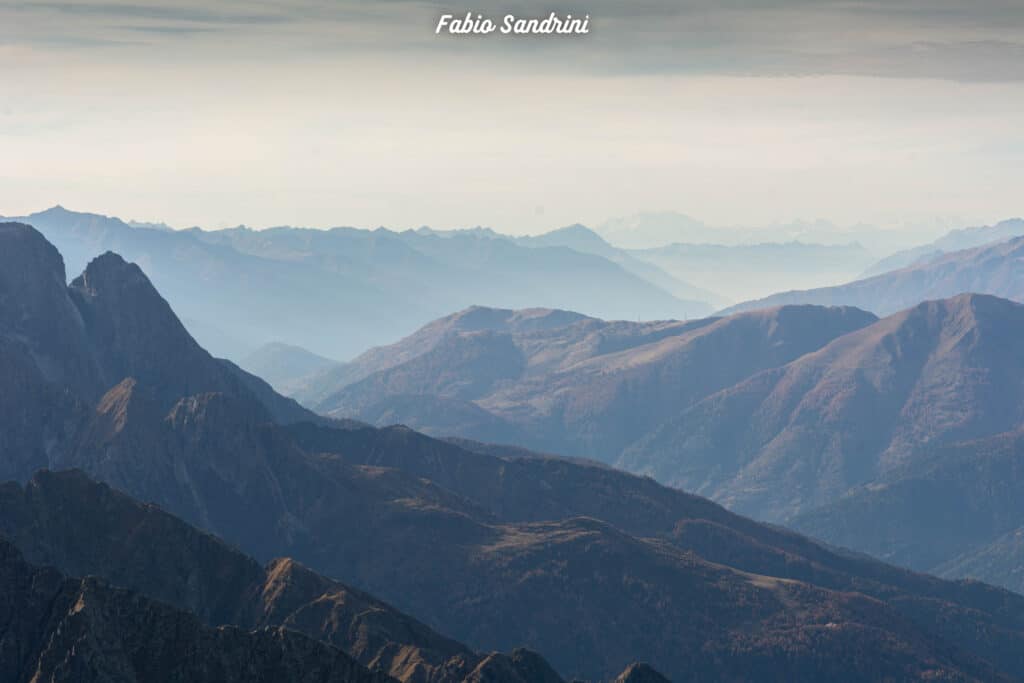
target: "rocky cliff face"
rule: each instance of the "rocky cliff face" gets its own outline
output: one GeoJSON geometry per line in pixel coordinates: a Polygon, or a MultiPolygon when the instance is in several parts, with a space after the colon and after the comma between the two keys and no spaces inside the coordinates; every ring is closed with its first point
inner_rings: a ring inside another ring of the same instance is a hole
{"type": "Polygon", "coordinates": [[[61,386],[65,386],[87,399],[94,399],[101,382],[101,371],[90,351],[91,347],[81,313],[68,295],[63,261],[58,251],[30,226],[16,223],[0,223],[0,319],[3,323],[2,333],[7,343],[23,345],[45,378],[61,386]]]}
{"type": "Polygon", "coordinates": [[[108,252],[90,262],[85,271],[70,284],[68,292],[83,320],[90,347],[102,370],[104,391],[129,377],[149,390],[162,408],[170,408],[180,397],[209,392],[218,392],[236,396],[255,397],[274,420],[316,419],[291,402],[276,395],[262,380],[248,375],[229,362],[215,359],[197,344],[137,265],[125,262],[119,255],[108,252]]]}
{"type": "Polygon", "coordinates": [[[196,617],[128,590],[114,588],[100,580],[66,578],[55,570],[36,568],[26,563],[13,545],[0,540],[0,678],[11,683],[99,683],[108,681],[147,683],[187,681],[215,683],[287,682],[302,683],[385,683],[387,676],[369,671],[340,650],[279,627],[247,631],[233,627],[213,628],[202,624],[196,617]]]}
{"type": "Polygon", "coordinates": [[[197,345],[139,268],[110,253],[95,259],[70,287],[66,285],[63,261],[55,249],[31,226],[6,222],[0,225],[0,363],[9,388],[0,399],[9,418],[0,437],[0,476],[24,480],[37,468],[57,465],[70,456],[73,438],[93,404],[128,379],[134,391],[144,392],[153,410],[167,412],[181,397],[211,391],[244,399],[266,421],[318,420],[295,403],[274,393],[265,382],[213,357],[197,345]]]}

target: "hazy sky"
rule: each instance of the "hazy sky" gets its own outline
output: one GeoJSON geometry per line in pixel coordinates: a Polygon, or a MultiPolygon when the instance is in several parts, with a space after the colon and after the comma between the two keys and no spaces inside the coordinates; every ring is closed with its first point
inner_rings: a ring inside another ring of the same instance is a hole
{"type": "Polygon", "coordinates": [[[740,0],[438,3],[433,2],[321,0],[242,2],[0,2],[0,214],[15,215],[54,205],[176,225],[459,226],[487,225],[509,232],[534,232],[574,222],[592,223],[643,210],[677,210],[716,224],[762,224],[823,216],[841,223],[871,222],[886,225],[935,220],[980,224],[1024,213],[1024,3],[1020,0],[740,0]],[[555,11],[591,14],[590,36],[529,38],[434,36],[441,11],[538,16],[555,11]]]}

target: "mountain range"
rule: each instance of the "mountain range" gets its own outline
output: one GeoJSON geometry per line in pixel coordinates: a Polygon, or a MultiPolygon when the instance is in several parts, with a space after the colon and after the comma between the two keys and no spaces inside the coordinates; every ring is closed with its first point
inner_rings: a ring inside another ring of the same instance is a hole
{"type": "MultiPolygon", "coordinates": [[[[643,659],[673,680],[1021,680],[1024,676],[1024,597],[975,582],[947,582],[827,548],[796,534],[739,517],[714,503],[601,465],[473,442],[437,440],[402,427],[381,428],[314,417],[190,342],[175,354],[159,345],[187,332],[138,268],[111,254],[91,262],[82,277],[67,287],[60,256],[33,228],[8,224],[0,228],[0,362],[14,382],[0,405],[5,440],[0,446],[6,477],[29,483],[0,489],[0,519],[30,563],[54,563],[67,575],[97,572],[119,586],[117,601],[96,601],[96,613],[129,618],[126,601],[146,614],[151,600],[172,602],[160,615],[209,608],[179,629],[228,657],[232,650],[209,633],[278,633],[307,666],[347,649],[354,660],[380,648],[357,649],[352,634],[323,633],[326,623],[340,630],[360,601],[383,615],[374,637],[400,622],[417,633],[381,636],[397,649],[426,647],[431,631],[464,643],[467,653],[530,647],[562,675],[601,679],[644,676],[647,669],[629,663],[643,659]],[[226,631],[215,624],[244,604],[257,616],[226,631]],[[187,523],[219,536],[264,565],[249,561],[187,523]],[[254,602],[236,600],[228,586],[261,592],[254,602]],[[85,474],[34,474],[40,469],[80,468],[85,474]],[[141,505],[88,479],[99,480],[149,505],[141,505]],[[295,640],[291,628],[316,639],[295,640]]],[[[547,670],[538,656],[516,651],[494,662],[496,671],[529,671],[528,680],[547,670]]],[[[92,622],[61,609],[87,639],[116,632],[118,622],[92,622]]],[[[18,586],[42,586],[31,566],[8,552],[3,563],[22,577],[18,586]]],[[[40,613],[56,589],[19,608],[17,625],[40,613]]],[[[143,629],[123,652],[154,643],[143,629]]],[[[839,319],[871,321],[866,313],[826,312],[839,319]]],[[[161,641],[176,658],[196,649],[161,641]]],[[[39,644],[46,633],[35,632],[16,642],[39,644]]],[[[396,672],[396,655],[380,660],[382,669],[396,672]]]]}
{"type": "Polygon", "coordinates": [[[733,226],[711,225],[687,215],[672,211],[643,212],[610,220],[596,226],[596,231],[609,242],[624,249],[651,249],[673,244],[745,246],[767,243],[781,243],[800,242],[807,244],[837,246],[861,243],[872,253],[880,255],[913,247],[936,233],[935,226],[905,225],[898,229],[885,229],[865,224],[840,226],[826,220],[800,220],[787,223],[764,226],[733,226]]]}
{"type": "MultiPolygon", "coordinates": [[[[801,291],[789,291],[736,305],[725,310],[725,314],[789,304],[844,305],[857,307],[882,315],[888,315],[928,300],[946,298],[967,292],[982,293],[1019,301],[1023,300],[1021,256],[1024,251],[1024,236],[950,252],[933,251],[908,266],[844,284],[801,291]]],[[[1019,233],[1021,221],[1009,221],[999,226],[1009,225],[1019,233]]],[[[981,233],[990,236],[996,233],[981,233]]]]}
{"type": "Polygon", "coordinates": [[[972,576],[1021,590],[1019,562],[1024,515],[1015,449],[992,445],[1018,442],[1012,436],[1024,428],[1024,357],[1012,341],[1024,333],[1024,305],[986,295],[967,294],[918,305],[883,319],[857,309],[793,305],[686,322],[610,323],[563,311],[472,309],[441,319],[394,345],[379,348],[303,381],[295,396],[320,413],[383,425],[401,423],[432,434],[495,442],[600,460],[712,498],[737,511],[776,523],[787,523],[818,538],[917,569],[952,577],[972,576]],[[958,520],[956,525],[930,527],[937,514],[921,515],[932,504],[958,520]]]}
{"type": "MultiPolygon", "coordinates": [[[[268,229],[172,230],[160,223],[125,222],[108,216],[70,211],[59,206],[13,220],[33,225],[55,244],[67,260],[69,273],[80,272],[92,258],[111,250],[142,266],[201,343],[215,354],[241,362],[268,344],[302,347],[319,356],[346,360],[369,348],[403,337],[431,320],[472,305],[513,308],[542,306],[580,311],[603,319],[648,320],[697,318],[742,299],[782,290],[847,281],[872,263],[873,257],[857,244],[780,243],[732,245],[682,244],[632,251],[613,246],[594,231],[577,224],[536,236],[508,236],[486,229],[439,231],[426,228],[402,231],[338,228],[323,230],[282,227],[268,229]]],[[[794,236],[813,237],[812,233],[790,231],[794,236]]]]}
{"type": "Polygon", "coordinates": [[[806,307],[788,307],[721,318],[650,323],[607,322],[564,311],[537,309],[517,311],[477,307],[441,319],[396,344],[369,351],[348,364],[330,368],[308,379],[293,396],[322,414],[357,419],[380,425],[401,423],[436,434],[512,443],[534,449],[612,461],[633,443],[693,403],[762,370],[782,365],[822,346],[845,333],[875,322],[874,316],[855,309],[806,307]]]}
{"type": "Polygon", "coordinates": [[[1024,352],[1010,341],[1024,331],[1024,305],[989,296],[965,294],[950,299],[924,303],[838,338],[820,349],[781,367],[761,372],[694,405],[630,448],[618,462],[623,466],[713,497],[747,513],[777,521],[828,502],[853,487],[869,483],[940,444],[993,435],[1017,428],[1024,420],[1024,352]]]}
{"type": "MultiPolygon", "coordinates": [[[[80,272],[91,259],[110,250],[142,266],[195,334],[217,354],[239,361],[269,342],[298,346],[330,358],[348,359],[368,348],[403,336],[435,318],[473,304],[519,307],[541,305],[582,310],[601,317],[631,319],[687,318],[709,313],[714,305],[701,301],[681,299],[604,256],[576,251],[565,246],[529,247],[482,230],[449,232],[337,229],[317,230],[284,227],[258,231],[245,228],[205,231],[197,228],[177,231],[130,226],[119,219],[55,208],[16,219],[34,226],[63,253],[71,272],[80,272]]],[[[682,291],[698,291],[662,273],[661,279],[682,291]]],[[[639,264],[632,268],[655,272],[655,267],[639,264]]]]}
{"type": "MultiPolygon", "coordinates": [[[[671,274],[652,260],[612,246],[597,233],[583,225],[576,224],[548,232],[539,236],[505,237],[518,244],[529,247],[564,247],[582,253],[600,256],[618,264],[627,271],[650,282],[682,299],[703,301],[720,308],[727,300],[710,289],[702,289],[691,284],[691,274],[677,269],[671,274]]],[[[704,286],[714,288],[725,283],[722,279],[704,277],[704,286]]]]}
{"type": "Polygon", "coordinates": [[[765,293],[830,285],[852,280],[876,259],[859,243],[828,245],[795,242],[787,242],[734,245],[678,243],[627,252],[637,259],[656,266],[677,277],[685,276],[688,281],[703,286],[714,286],[715,291],[734,302],[761,296],[765,293]]]}
{"type": "Polygon", "coordinates": [[[1015,218],[1002,221],[990,226],[981,226],[956,229],[931,242],[908,249],[899,251],[877,262],[863,273],[862,277],[869,277],[913,265],[926,263],[950,252],[959,251],[1024,236],[1024,219],[1015,218]]]}
{"type": "MultiPolygon", "coordinates": [[[[619,264],[625,269],[684,299],[695,299],[711,303],[717,308],[776,291],[827,285],[851,280],[876,260],[874,253],[855,241],[858,235],[839,232],[829,234],[836,226],[820,226],[817,231],[789,230],[732,231],[703,228],[696,231],[657,231],[644,241],[647,247],[627,249],[614,246],[593,230],[581,225],[574,225],[534,237],[508,238],[527,246],[564,246],[578,251],[602,256],[619,264]],[[845,243],[836,240],[844,234],[851,240],[845,243]]],[[[623,236],[620,232],[605,233],[611,241],[623,236]]],[[[633,240],[626,238],[625,243],[632,244],[633,240]]]]}

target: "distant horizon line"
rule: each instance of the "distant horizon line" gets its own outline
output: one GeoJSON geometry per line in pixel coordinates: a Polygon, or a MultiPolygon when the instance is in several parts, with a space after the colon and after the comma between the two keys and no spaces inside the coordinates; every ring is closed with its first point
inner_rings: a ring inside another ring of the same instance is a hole
{"type": "MultiPolygon", "coordinates": [[[[695,228],[725,232],[731,231],[768,232],[774,230],[810,228],[841,233],[859,230],[896,235],[929,230],[942,234],[952,230],[965,230],[996,226],[1008,222],[1024,220],[1024,215],[1010,216],[991,222],[982,222],[934,218],[932,227],[917,225],[896,227],[865,222],[839,223],[825,217],[797,218],[788,221],[763,224],[726,224],[708,223],[685,212],[674,210],[640,210],[629,214],[611,217],[599,223],[574,222],[536,232],[511,233],[483,224],[458,227],[436,227],[426,223],[413,227],[397,227],[380,224],[373,227],[341,224],[320,226],[283,223],[255,226],[242,222],[235,224],[214,226],[194,225],[178,227],[162,220],[145,220],[88,210],[69,209],[59,202],[44,209],[18,215],[0,214],[2,220],[20,219],[56,211],[93,216],[119,221],[130,227],[146,229],[166,229],[178,232],[193,230],[212,232],[243,229],[258,232],[277,229],[312,230],[320,231],[349,230],[368,232],[384,231],[396,234],[415,232],[453,233],[488,232],[501,237],[541,237],[560,231],[578,227],[586,229],[604,238],[607,234],[641,232],[641,227],[610,227],[616,224],[640,218],[662,217],[685,221],[695,228]]],[[[759,244],[820,244],[795,238],[769,240],[759,244]]],[[[860,244],[857,239],[847,242],[831,244],[826,246],[854,246],[860,244]]],[[[685,244],[714,246],[719,243],[703,242],[679,242],[685,244]]],[[[755,246],[759,243],[745,242],[729,246],[755,246]]]]}

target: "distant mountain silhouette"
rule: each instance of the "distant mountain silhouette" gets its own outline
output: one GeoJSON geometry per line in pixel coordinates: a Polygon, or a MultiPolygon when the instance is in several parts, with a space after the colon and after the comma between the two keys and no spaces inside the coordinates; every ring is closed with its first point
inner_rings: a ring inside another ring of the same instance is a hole
{"type": "Polygon", "coordinates": [[[888,230],[862,224],[843,228],[825,220],[802,221],[764,226],[724,226],[710,225],[681,213],[670,211],[657,212],[643,212],[610,220],[595,227],[596,231],[613,245],[629,249],[654,249],[674,244],[735,246],[799,241],[806,244],[827,245],[844,245],[857,242],[870,246],[871,250],[886,253],[913,245],[915,230],[888,230]]]}
{"type": "Polygon", "coordinates": [[[575,309],[606,318],[637,319],[683,318],[709,314],[714,307],[703,301],[682,300],[602,256],[558,246],[531,248],[486,231],[449,232],[338,229],[316,230],[283,227],[259,231],[244,228],[210,231],[195,229],[172,231],[133,227],[115,218],[54,208],[15,220],[33,225],[63,253],[71,272],[79,272],[95,257],[109,250],[140,264],[182,318],[189,320],[201,341],[222,345],[211,350],[238,361],[268,342],[284,342],[330,358],[348,359],[371,347],[399,338],[437,317],[474,304],[519,307],[537,305],[575,309]]]}
{"type": "Polygon", "coordinates": [[[720,319],[648,323],[606,322],[563,311],[532,309],[520,311],[474,308],[440,319],[394,345],[373,349],[348,364],[327,371],[305,383],[295,396],[322,413],[384,425],[398,422],[433,433],[515,444],[541,450],[612,460],[628,446],[692,404],[759,371],[782,365],[822,346],[841,335],[874,322],[876,318],[857,309],[788,307],[720,319]]]}
{"type": "Polygon", "coordinates": [[[740,243],[749,238],[748,231],[721,231],[687,215],[675,212],[648,212],[609,220],[596,229],[602,237],[617,246],[630,249],[643,248],[655,248],[678,242],[692,242],[705,243],[726,241],[730,243],[740,243]]]}
{"type": "Polygon", "coordinates": [[[874,259],[871,253],[859,244],[819,244],[796,242],[778,242],[734,245],[675,243],[660,247],[630,251],[631,256],[676,276],[686,275],[689,281],[707,287],[714,285],[716,291],[735,302],[783,290],[799,289],[846,282],[858,276],[874,259]]]}
{"type": "MultiPolygon", "coordinates": [[[[671,274],[648,259],[639,258],[628,251],[612,246],[594,231],[582,225],[576,224],[535,236],[514,238],[515,242],[526,246],[547,247],[566,247],[582,253],[588,253],[603,257],[618,264],[628,271],[654,284],[681,299],[707,302],[716,308],[726,305],[727,300],[710,290],[697,287],[686,280],[691,274],[684,269],[676,269],[676,273],[687,273],[684,277],[671,274]]],[[[725,283],[719,278],[706,278],[706,286],[715,287],[725,283]]]]}
{"type": "Polygon", "coordinates": [[[879,261],[864,272],[861,277],[866,278],[914,265],[923,264],[950,252],[959,251],[1014,238],[1024,236],[1024,219],[1017,218],[1002,221],[994,225],[957,229],[928,244],[900,251],[879,261]]]}
{"type": "MultiPolygon", "coordinates": [[[[436,440],[402,427],[379,429],[353,423],[273,419],[265,399],[230,382],[208,355],[177,352],[165,358],[157,353],[164,342],[114,302],[153,301],[134,270],[108,258],[75,290],[93,297],[84,303],[38,308],[15,305],[3,281],[0,362],[19,370],[13,392],[4,391],[0,417],[6,440],[0,459],[10,471],[76,468],[224,538],[264,563],[282,555],[380,599],[478,652],[525,646],[537,651],[564,676],[612,679],[635,661],[646,661],[672,680],[1013,680],[1024,676],[1024,598],[983,584],[947,582],[826,549],[805,538],[734,515],[714,503],[597,464],[531,455],[501,447],[436,440]],[[82,353],[45,343],[34,330],[74,329],[82,310],[82,353]],[[119,358],[105,356],[91,342],[94,329],[119,358]],[[74,388],[72,380],[88,391],[116,381],[96,400],[74,388]],[[88,366],[72,372],[79,360],[96,361],[97,385],[88,366]],[[215,374],[203,384],[192,362],[215,374]],[[23,315],[47,310],[55,320],[23,315]],[[196,393],[173,397],[171,389],[196,393]]],[[[39,485],[2,489],[20,512],[10,528],[27,530],[22,541],[56,553],[46,533],[70,543],[77,539],[40,505],[39,485]]],[[[119,541],[129,569],[139,561],[141,576],[159,577],[149,568],[172,551],[133,544],[118,534],[93,546],[87,536],[74,556],[101,562],[119,541]]],[[[47,251],[41,235],[20,225],[0,252],[13,263],[47,251]]],[[[207,604],[193,593],[227,597],[200,574],[163,585],[185,587],[187,604],[207,604]]],[[[545,671],[539,658],[521,651],[493,661],[496,671],[545,671]]],[[[89,514],[105,503],[66,512],[85,524],[102,520],[115,525],[128,514],[89,514]]],[[[318,580],[290,564],[276,565],[289,588],[318,580]]],[[[153,524],[168,537],[189,538],[189,532],[157,516],[153,524]]],[[[197,557],[224,557],[214,541],[194,539],[197,557]]],[[[132,622],[129,650],[155,642],[132,622]]],[[[514,326],[546,326],[546,314],[516,318],[514,326]]],[[[120,623],[95,625],[98,636],[125,632],[120,623]]],[[[28,574],[12,595],[29,595],[22,586],[43,585],[28,574]]],[[[871,316],[849,311],[831,314],[856,320],[871,316]]],[[[58,492],[49,499],[62,502],[76,497],[58,492]]],[[[785,325],[772,321],[786,344],[785,325]]],[[[38,615],[43,599],[25,608],[38,615]]],[[[221,657],[235,651],[214,643],[221,657]]],[[[230,599],[209,608],[228,609],[230,599]]]]}
{"type": "Polygon", "coordinates": [[[262,346],[240,360],[238,364],[247,371],[268,381],[276,390],[286,394],[297,389],[303,379],[331,367],[339,365],[338,361],[320,356],[300,347],[277,342],[273,342],[262,346]]]}
{"type": "Polygon", "coordinates": [[[1024,252],[1024,236],[975,248],[936,255],[910,266],[846,284],[809,290],[784,292],[726,309],[723,314],[788,304],[846,305],[869,310],[879,315],[888,315],[925,301],[971,292],[993,295],[1017,301],[1024,301],[1024,269],[1021,257],[1024,252]]]}
{"type": "Polygon", "coordinates": [[[1011,342],[1024,332],[1024,305],[985,295],[963,295],[950,299],[923,303],[839,338],[823,348],[776,369],[767,370],[699,402],[629,449],[619,462],[622,466],[712,497],[737,510],[777,522],[829,502],[853,488],[877,480],[933,446],[1005,432],[1024,424],[1024,348],[1011,342]]]}

